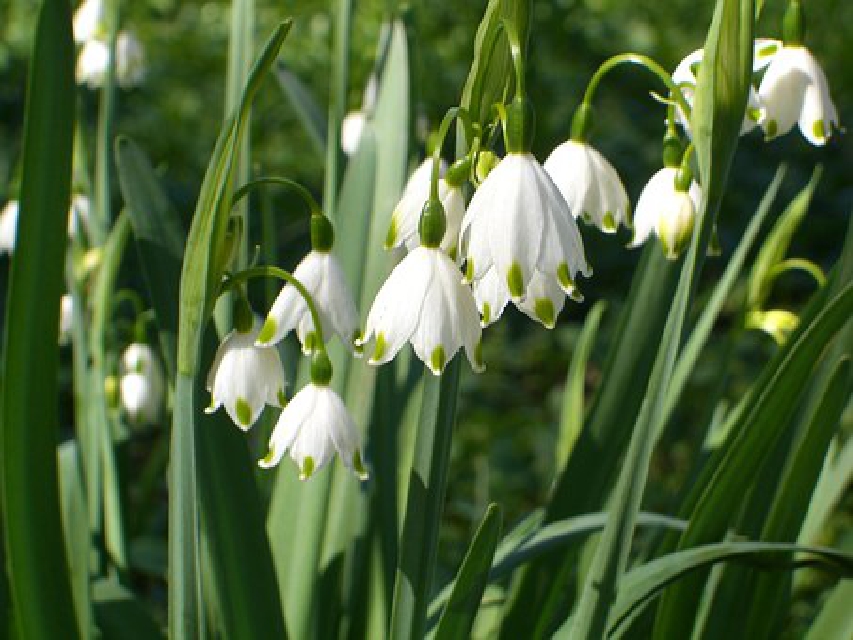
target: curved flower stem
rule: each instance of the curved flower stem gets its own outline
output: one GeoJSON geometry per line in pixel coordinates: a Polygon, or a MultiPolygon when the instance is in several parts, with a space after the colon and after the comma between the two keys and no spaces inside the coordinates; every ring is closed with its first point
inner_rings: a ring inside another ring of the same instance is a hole
{"type": "Polygon", "coordinates": [[[503,19],[501,23],[507,38],[514,67],[516,83],[516,90],[515,97],[522,99],[526,97],[525,75],[525,58],[519,35],[513,23],[507,19],[503,19]]]}
{"type": "Polygon", "coordinates": [[[792,270],[800,270],[810,275],[816,282],[819,287],[823,287],[826,282],[826,277],[819,266],[808,260],[800,258],[790,258],[780,262],[768,272],[768,279],[772,280],[786,272],[792,270]]]}
{"type": "Polygon", "coordinates": [[[595,92],[606,74],[618,66],[624,64],[633,64],[643,67],[661,80],[667,86],[673,98],[689,119],[691,109],[679,88],[668,72],[650,57],[634,53],[625,53],[613,56],[600,65],[590,81],[584,94],[583,103],[592,104],[595,92]]]}
{"type": "Polygon", "coordinates": [[[453,122],[457,118],[462,121],[465,132],[466,141],[471,140],[473,133],[473,128],[469,114],[463,107],[451,107],[446,113],[439,128],[438,135],[438,141],[433,151],[433,161],[431,177],[430,198],[436,200],[439,198],[438,191],[439,169],[441,160],[441,153],[444,142],[450,127],[453,122]]]}
{"type": "Polygon", "coordinates": [[[280,279],[294,286],[306,302],[314,324],[318,340],[318,350],[325,351],[325,343],[322,326],[317,308],[312,297],[303,284],[288,271],[274,266],[260,266],[247,269],[227,277],[222,284],[220,294],[230,290],[253,278],[262,277],[271,277],[280,279]]]}
{"type": "Polygon", "coordinates": [[[234,205],[253,190],[260,187],[268,185],[277,185],[286,187],[297,194],[309,207],[311,215],[322,215],[322,210],[316,200],[306,188],[297,182],[287,178],[271,176],[258,178],[247,183],[240,187],[234,194],[232,198],[232,206],[234,205]]]}

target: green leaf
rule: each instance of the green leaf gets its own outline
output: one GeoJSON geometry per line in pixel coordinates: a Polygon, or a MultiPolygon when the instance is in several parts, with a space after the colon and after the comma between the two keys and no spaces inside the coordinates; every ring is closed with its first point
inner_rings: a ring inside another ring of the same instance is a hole
{"type": "Polygon", "coordinates": [[[58,447],[59,483],[62,512],[62,521],[75,607],[81,636],[85,637],[92,626],[92,608],[90,589],[89,561],[91,549],[86,495],[79,449],[75,441],[67,441],[58,447]]]}
{"type": "Polygon", "coordinates": [[[161,186],[146,155],[136,143],[124,136],[116,139],[115,153],[120,185],[126,203],[144,281],[154,309],[161,348],[169,376],[173,381],[176,373],[178,301],[177,286],[180,277],[181,261],[185,239],[179,216],[161,186]]]}
{"type": "MultiPolygon", "coordinates": [[[[690,526],[679,542],[680,550],[719,539],[725,532],[743,499],[745,490],[755,477],[755,471],[770,452],[785,425],[820,355],[834,335],[847,321],[853,309],[853,285],[848,285],[841,294],[835,297],[803,331],[796,334],[775,359],[768,364],[769,380],[751,395],[751,403],[740,416],[733,429],[729,445],[719,452],[717,462],[712,461],[697,482],[697,487],[704,488],[690,515],[690,526]]],[[[664,637],[675,628],[684,629],[693,617],[703,578],[701,574],[691,577],[665,594],[658,611],[657,631],[664,637]]]]}
{"type": "Polygon", "coordinates": [[[156,640],[165,638],[159,626],[143,604],[128,590],[113,579],[101,579],[93,584],[93,595],[97,625],[104,640],[156,640]]]}
{"type": "MultiPolygon", "coordinates": [[[[771,507],[761,535],[762,540],[775,541],[795,541],[808,509],[810,500],[832,438],[836,433],[840,418],[851,395],[850,360],[846,359],[839,362],[823,387],[819,400],[809,413],[805,433],[794,454],[771,507]]],[[[753,611],[760,611],[762,615],[750,615],[747,621],[746,637],[756,639],[773,637],[784,614],[782,609],[790,584],[786,576],[769,574],[760,576],[750,590],[753,595],[751,606],[753,611]]]]}
{"type": "Polygon", "coordinates": [[[809,629],[804,640],[848,640],[853,634],[853,608],[849,605],[853,599],[853,581],[842,581],[836,585],[809,629]]]}
{"type": "Polygon", "coordinates": [[[466,639],[470,637],[472,627],[487,583],[492,562],[501,535],[502,523],[502,513],[498,504],[491,504],[488,509],[471,543],[457,575],[451,594],[439,621],[435,637],[438,640],[466,639]]]}
{"type": "Polygon", "coordinates": [[[7,570],[18,636],[32,640],[79,637],[61,523],[56,452],[57,443],[58,359],[57,331],[65,262],[75,112],[74,59],[70,4],[61,0],[44,0],[38,16],[28,82],[23,151],[19,224],[6,304],[2,399],[2,502],[7,570]]]}
{"type": "Polygon", "coordinates": [[[425,620],[435,566],[438,535],[445,495],[447,471],[453,427],[455,422],[459,379],[462,356],[456,354],[439,378],[426,374],[414,459],[412,465],[394,590],[390,634],[393,639],[420,638],[425,634],[425,620]]]}
{"type": "MultiPolygon", "coordinates": [[[[710,544],[667,555],[642,565],[626,574],[611,614],[608,633],[622,638],[632,622],[654,598],[667,587],[693,573],[720,562],[744,562],[757,569],[776,570],[788,570],[801,566],[819,566],[842,576],[853,577],[853,557],[836,550],[818,547],[809,547],[787,543],[775,543],[737,541],[710,544]],[[796,561],[791,559],[791,553],[798,553],[796,561]]],[[[561,637],[559,633],[554,637],[561,637]]]]}
{"type": "Polygon", "coordinates": [[[319,106],[307,87],[296,74],[280,64],[275,70],[275,75],[282,90],[288,98],[304,128],[317,154],[322,155],[327,146],[326,120],[319,106]]]}
{"type": "Polygon", "coordinates": [[[808,184],[791,202],[779,218],[765,240],[753,266],[747,296],[747,304],[750,309],[763,307],[769,296],[772,285],[779,272],[775,270],[784,259],[795,233],[805,218],[815,190],[822,174],[822,170],[819,166],[814,171],[808,184]]]}
{"type": "MultiPolygon", "coordinates": [[[[280,24],[266,44],[251,73],[237,110],[221,132],[205,175],[187,242],[181,277],[176,390],[174,402],[170,472],[169,588],[169,635],[176,640],[194,639],[205,635],[201,598],[202,582],[200,574],[199,521],[197,477],[200,471],[196,449],[197,422],[202,406],[202,379],[198,374],[203,336],[225,265],[224,249],[226,228],[230,212],[232,184],[245,123],[252,100],[277,55],[291,24],[289,20],[280,24]]],[[[253,495],[245,490],[247,483],[243,481],[241,490],[221,491],[221,495],[232,498],[224,506],[210,501],[213,533],[221,535],[221,549],[212,541],[212,548],[234,555],[223,556],[235,560],[241,559],[232,527],[240,520],[239,501],[253,495]]],[[[205,451],[201,471],[212,475],[205,478],[209,497],[219,495],[223,483],[221,462],[216,454],[225,453],[219,448],[232,443],[214,444],[209,436],[201,440],[210,449],[205,451]]],[[[239,605],[234,606],[235,624],[262,625],[270,633],[268,626],[281,620],[273,613],[269,619],[255,617],[250,613],[253,602],[267,610],[268,599],[255,598],[246,589],[239,605]]],[[[243,473],[249,475],[248,463],[243,456],[243,473]]],[[[238,454],[227,459],[240,460],[238,454]]]]}
{"type": "Polygon", "coordinates": [[[584,411],[584,394],[586,377],[587,361],[594,345],[601,317],[606,307],[606,302],[600,300],[590,310],[584,323],[583,329],[575,346],[568,373],[564,392],[556,454],[555,465],[556,470],[562,470],[570,456],[579,435],[583,427],[584,411]]]}

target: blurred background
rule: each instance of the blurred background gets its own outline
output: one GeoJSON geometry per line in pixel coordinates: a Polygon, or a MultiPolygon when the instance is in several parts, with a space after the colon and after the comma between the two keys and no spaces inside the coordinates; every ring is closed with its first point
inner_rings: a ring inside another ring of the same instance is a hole
{"type": "MultiPolygon", "coordinates": [[[[441,550],[444,570],[453,570],[488,501],[503,503],[509,524],[543,503],[554,478],[556,438],[565,373],[584,317],[591,304],[604,298],[609,304],[589,368],[588,389],[593,392],[618,310],[628,290],[640,252],[625,249],[629,232],[607,237],[582,224],[586,251],[596,275],[580,285],[587,300],[581,305],[568,302],[554,331],[546,331],[513,309],[483,335],[487,374],[478,377],[465,370],[441,550]]],[[[151,157],[186,227],[223,117],[230,3],[193,0],[137,0],[122,3],[122,28],[134,31],[145,50],[144,82],[117,93],[116,132],[133,137],[151,157]]],[[[596,66],[613,54],[630,50],[652,56],[669,69],[702,44],[714,2],[689,0],[540,0],[533,3],[528,89],[538,114],[534,152],[541,160],[568,135],[571,114],[596,66]]],[[[456,104],[470,66],[475,32],[486,5],[486,0],[415,2],[356,0],[354,7],[348,110],[358,110],[374,63],[381,25],[392,15],[401,15],[409,26],[414,111],[412,164],[421,161],[429,137],[447,108],[456,104]]],[[[719,238],[724,256],[731,253],[780,161],[790,164],[779,203],[786,203],[808,180],[816,164],[825,168],[808,216],[789,252],[828,269],[837,257],[853,203],[853,147],[843,133],[823,148],[812,147],[796,131],[767,144],[758,131],[743,137],[720,218],[719,238]]],[[[624,68],[610,75],[598,92],[595,142],[620,173],[633,203],[660,162],[664,109],[648,93],[662,90],[655,79],[639,69],[624,68]]],[[[324,151],[310,138],[282,86],[271,80],[258,95],[251,128],[253,174],[286,176],[304,183],[319,197],[322,191],[324,151]]],[[[7,0],[0,5],[0,203],[17,197],[28,54],[38,1],[7,0]]],[[[280,19],[293,15],[295,22],[281,55],[281,67],[298,77],[325,113],[329,88],[330,2],[318,0],[257,0],[257,42],[261,42],[280,19]]],[[[853,69],[849,65],[851,31],[838,25],[853,25],[853,3],[837,0],[808,2],[808,45],[825,69],[842,124],[853,122],[853,69]]],[[[708,422],[705,404],[680,406],[655,459],[647,505],[667,512],[696,456],[697,429],[708,422]]],[[[309,244],[300,204],[274,192],[270,202],[277,212],[276,241],[283,266],[292,269],[309,244]]],[[[725,383],[733,396],[743,390],[777,346],[768,335],[752,331],[739,344],[741,369],[729,371],[725,383]]],[[[797,312],[815,288],[809,277],[794,273],[780,278],[773,291],[773,305],[797,312]]],[[[83,138],[94,141],[99,92],[80,87],[78,101],[83,138]]],[[[778,37],[784,3],[768,0],[757,30],[759,37],[778,37]]],[[[721,354],[743,290],[737,291],[706,353],[721,354]]],[[[684,398],[698,397],[719,381],[705,374],[699,365],[684,398]]],[[[850,504],[829,536],[851,536],[850,504]]],[[[725,265],[712,259],[706,265],[704,280],[711,284],[725,265]]],[[[9,260],[0,257],[0,282],[4,299],[9,260]]],[[[260,229],[252,228],[251,242],[260,243],[260,229]]],[[[134,284],[132,265],[122,276],[134,284]]],[[[71,403],[71,385],[66,382],[67,404],[71,403]]]]}

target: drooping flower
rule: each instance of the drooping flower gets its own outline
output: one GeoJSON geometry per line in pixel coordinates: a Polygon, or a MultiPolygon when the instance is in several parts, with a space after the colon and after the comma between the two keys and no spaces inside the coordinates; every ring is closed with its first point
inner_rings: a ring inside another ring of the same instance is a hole
{"type": "MultiPolygon", "coordinates": [[[[424,207],[430,196],[431,179],[433,163],[433,157],[428,157],[415,171],[409,179],[400,200],[393,211],[385,242],[385,249],[397,248],[404,245],[409,252],[420,245],[419,222],[424,207]]],[[[446,231],[440,247],[455,259],[461,223],[465,210],[465,202],[460,183],[452,185],[444,178],[447,171],[446,164],[442,161],[439,168],[438,196],[444,208],[446,217],[446,231]]]]}
{"type": "MultiPolygon", "coordinates": [[[[591,270],[586,260],[579,231],[566,201],[548,174],[530,153],[509,153],[488,175],[472,198],[462,223],[460,244],[462,253],[467,261],[466,278],[473,286],[475,297],[485,325],[498,319],[507,300],[512,299],[517,305],[528,296],[529,284],[537,273],[556,284],[566,294],[576,293],[575,277],[579,273],[589,277],[591,270]]],[[[535,294],[531,303],[536,306],[535,294]]],[[[544,325],[547,319],[538,318],[544,325]]]]}
{"type": "MultiPolygon", "coordinates": [[[[677,66],[672,75],[673,82],[680,87],[683,96],[688,105],[692,107],[698,78],[698,71],[704,56],[704,49],[699,49],[686,56],[677,66]]],[[[750,132],[757,126],[763,123],[766,115],[763,103],[754,88],[750,86],[748,95],[747,106],[740,132],[743,135],[750,132]]],[[[676,107],[676,119],[687,134],[691,135],[688,119],[680,107],[676,107]]],[[[762,58],[755,55],[753,65],[753,71],[757,71],[766,64],[762,58]]]]}
{"type": "Polygon", "coordinates": [[[133,343],[126,348],[122,356],[122,367],[124,372],[120,381],[120,393],[121,403],[130,421],[139,424],[149,424],[157,421],[162,407],[165,393],[165,383],[161,365],[153,350],[149,345],[141,343],[133,343]]]}
{"type": "Polygon", "coordinates": [[[629,200],[619,175],[607,159],[598,151],[588,143],[569,140],[554,149],[544,163],[544,167],[566,201],[572,214],[576,218],[580,217],[607,233],[614,233],[620,224],[628,224],[629,200]]]}
{"type": "Polygon", "coordinates": [[[664,167],[654,174],[644,188],[637,203],[634,219],[634,236],[629,246],[636,247],[644,243],[653,232],[657,235],[668,258],[673,259],[678,257],[690,239],[701,196],[700,186],[692,180],[688,187],[679,183],[679,167],[664,167]]]}
{"type": "Polygon", "coordinates": [[[249,331],[234,329],[224,338],[217,351],[207,379],[207,389],[211,394],[211,405],[204,411],[211,413],[223,406],[234,423],[243,430],[247,430],[255,423],[265,404],[282,407],[286,404],[284,372],[277,348],[255,346],[260,327],[257,321],[249,331]]]}
{"type": "Polygon", "coordinates": [[[73,19],[73,27],[74,39],[77,44],[82,44],[99,36],[102,36],[104,31],[104,21],[105,13],[103,0],[84,0],[75,11],[73,19]]]}
{"type": "Polygon", "coordinates": [[[370,364],[382,364],[391,361],[407,341],[411,341],[416,354],[435,375],[440,375],[447,363],[462,346],[472,366],[476,371],[484,370],[480,355],[481,329],[476,304],[470,289],[462,283],[462,275],[457,265],[440,248],[420,246],[414,249],[396,266],[380,289],[367,317],[365,335],[358,342],[363,345],[372,340],[375,345],[370,364]]]}
{"type": "MultiPolygon", "coordinates": [[[[342,343],[351,349],[358,332],[358,316],[353,297],[339,262],[330,251],[311,250],[300,263],[292,274],[312,296],[320,318],[324,340],[328,342],[333,333],[337,334],[342,343]]],[[[275,301],[264,323],[257,340],[258,346],[268,346],[278,343],[294,328],[306,354],[311,353],[316,346],[317,337],[313,320],[306,301],[293,285],[287,284],[282,289],[275,301]]]]}
{"type": "Polygon", "coordinates": [[[346,114],[341,123],[341,147],[343,151],[347,156],[351,156],[355,154],[358,148],[366,121],[366,117],[363,111],[353,111],[346,114]]]}
{"type": "Polygon", "coordinates": [[[133,32],[123,31],[116,36],[116,79],[120,87],[127,89],[140,85],[144,79],[146,70],[145,65],[145,52],[141,42],[133,32]]]}
{"type": "Polygon", "coordinates": [[[838,113],[830,95],[828,83],[823,70],[809,50],[803,46],[764,40],[764,49],[767,53],[761,59],[768,66],[757,91],[766,110],[766,117],[762,123],[767,139],[771,139],[789,132],[797,122],[804,137],[814,145],[824,145],[832,134],[833,129],[840,127],[838,113]]]}
{"type": "Polygon", "coordinates": [[[13,254],[16,241],[17,223],[19,210],[19,203],[15,200],[9,200],[0,213],[0,254],[4,253],[13,254]]]}
{"type": "Polygon", "coordinates": [[[325,384],[311,382],[301,389],[281,412],[269,442],[269,454],[257,463],[263,468],[275,467],[287,452],[300,469],[300,479],[305,480],[328,463],[336,451],[347,468],[353,471],[359,479],[364,480],[369,476],[362,463],[360,436],[358,430],[339,395],[325,384]]]}
{"type": "Polygon", "coordinates": [[[91,39],[86,41],[78,55],[76,67],[76,79],[78,84],[84,85],[91,89],[99,88],[103,84],[109,63],[110,52],[107,44],[100,39],[91,39]]]}

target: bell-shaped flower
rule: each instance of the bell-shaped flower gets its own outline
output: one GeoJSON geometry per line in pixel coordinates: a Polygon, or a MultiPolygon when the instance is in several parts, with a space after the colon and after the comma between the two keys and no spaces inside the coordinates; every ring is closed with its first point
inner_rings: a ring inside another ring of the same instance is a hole
{"type": "Polygon", "coordinates": [[[507,300],[512,299],[517,305],[527,296],[530,283],[537,273],[557,286],[566,294],[576,294],[575,276],[579,273],[589,277],[591,270],[586,260],[580,233],[566,201],[548,174],[530,153],[510,153],[491,171],[474,194],[463,219],[460,243],[462,253],[466,260],[466,280],[472,284],[477,304],[486,325],[498,319],[507,300]]]}
{"type": "Polygon", "coordinates": [[[341,136],[340,141],[342,150],[347,156],[351,156],[355,154],[358,148],[367,118],[363,111],[353,111],[346,114],[341,123],[341,136]]]}
{"type": "Polygon", "coordinates": [[[122,406],[131,422],[138,424],[149,424],[157,421],[162,407],[165,393],[165,382],[161,365],[152,348],[148,344],[134,343],[126,348],[122,356],[122,367],[124,372],[120,381],[120,397],[122,406]]]}
{"type": "Polygon", "coordinates": [[[122,31],[117,35],[116,44],[116,80],[121,87],[127,89],[140,85],[144,79],[146,71],[145,64],[145,52],[142,44],[134,33],[129,31],[122,31]]]}
{"type": "Polygon", "coordinates": [[[4,253],[13,254],[16,242],[17,224],[19,209],[19,203],[15,200],[9,200],[0,212],[0,254],[4,253]]]}
{"type": "Polygon", "coordinates": [[[619,175],[607,159],[598,151],[587,143],[573,140],[568,140],[554,149],[544,163],[544,167],[562,194],[575,218],[580,217],[607,233],[614,233],[620,224],[628,225],[629,200],[619,175]]]}
{"type": "MultiPolygon", "coordinates": [[[[322,334],[325,341],[329,340],[334,332],[344,344],[352,350],[358,333],[358,316],[353,297],[338,259],[329,251],[311,250],[296,268],[293,275],[307,290],[315,303],[322,327],[322,334]]],[[[293,285],[286,284],[277,297],[266,319],[257,339],[258,346],[266,346],[275,344],[282,340],[294,328],[305,354],[311,353],[317,345],[317,334],[307,302],[293,285]]]]}
{"type": "MultiPolygon", "coordinates": [[[[673,82],[680,87],[683,96],[688,105],[692,107],[698,78],[698,70],[704,55],[704,49],[699,49],[686,56],[677,66],[672,75],[673,82]]],[[[754,88],[750,86],[748,96],[747,106],[740,132],[743,135],[750,132],[757,126],[763,123],[766,114],[761,100],[754,88]]],[[[676,106],[676,120],[688,135],[692,135],[690,130],[689,123],[682,109],[676,106]]],[[[765,63],[762,58],[754,57],[753,70],[758,71],[765,63]]]]}
{"type": "Polygon", "coordinates": [[[281,412],[269,442],[269,454],[257,463],[263,468],[269,468],[278,464],[284,455],[288,452],[300,470],[300,479],[305,480],[329,462],[336,451],[347,468],[353,471],[359,479],[364,480],[369,476],[363,465],[359,432],[339,395],[325,384],[311,382],[301,389],[281,412]]]}
{"type": "Polygon", "coordinates": [[[678,181],[679,167],[666,167],[659,170],[649,181],[644,188],[637,203],[634,219],[634,236],[629,246],[636,247],[644,243],[653,232],[657,235],[661,242],[664,252],[669,259],[676,259],[690,241],[697,210],[700,205],[701,193],[699,185],[693,180],[686,189],[679,188],[678,181]]]}
{"type": "MultiPolygon", "coordinates": [[[[400,200],[393,211],[385,242],[385,249],[397,248],[404,245],[408,251],[412,251],[415,247],[420,246],[419,227],[420,216],[430,196],[431,179],[433,163],[433,157],[426,159],[410,177],[400,200]]],[[[446,231],[440,247],[455,259],[461,223],[465,210],[464,196],[460,185],[450,185],[445,178],[446,166],[442,160],[439,170],[438,195],[445,211],[446,219],[446,231]]]]}
{"type": "Polygon", "coordinates": [[[243,430],[247,430],[255,423],[265,404],[282,407],[286,404],[284,372],[278,351],[275,347],[255,347],[259,331],[259,322],[248,331],[233,330],[224,338],[217,351],[207,379],[207,389],[211,394],[211,405],[204,411],[211,413],[223,406],[234,423],[243,430]]]}
{"type": "Polygon", "coordinates": [[[765,50],[772,51],[762,60],[769,63],[757,91],[766,111],[766,117],[762,123],[767,139],[771,139],[789,132],[797,122],[801,132],[808,141],[815,145],[824,145],[835,129],[839,128],[839,116],[830,95],[827,79],[822,69],[809,50],[802,46],[795,46],[776,43],[775,49],[766,41],[765,50]]]}
{"type": "Polygon", "coordinates": [[[78,84],[86,86],[91,89],[97,89],[103,84],[109,63],[110,54],[109,47],[106,43],[98,39],[91,39],[86,41],[78,55],[76,66],[76,79],[78,84]]]}
{"type": "Polygon", "coordinates": [[[82,44],[97,37],[104,35],[105,29],[104,23],[105,15],[104,4],[103,0],[85,0],[79,6],[75,12],[73,18],[73,29],[74,39],[77,44],[82,44]]]}
{"type": "Polygon", "coordinates": [[[474,371],[483,371],[480,349],[481,328],[476,304],[470,289],[462,283],[462,275],[457,265],[441,249],[421,246],[414,249],[396,266],[380,289],[368,314],[364,337],[358,341],[363,345],[372,340],[374,344],[370,364],[382,364],[392,360],[407,341],[411,341],[416,354],[436,376],[441,374],[447,362],[463,347],[474,371]]]}

